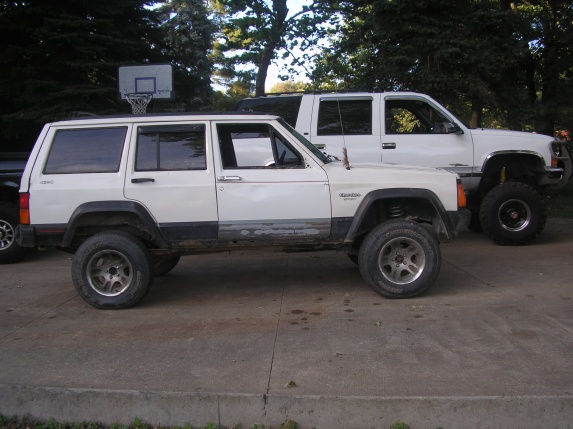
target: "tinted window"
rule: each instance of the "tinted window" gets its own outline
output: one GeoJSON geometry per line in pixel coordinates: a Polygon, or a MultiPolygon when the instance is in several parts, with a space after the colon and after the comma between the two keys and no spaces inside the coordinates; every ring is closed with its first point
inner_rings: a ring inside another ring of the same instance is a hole
{"type": "Polygon", "coordinates": [[[339,100],[321,100],[319,110],[317,135],[372,135],[372,100],[347,100],[341,99],[339,100]]]}
{"type": "Polygon", "coordinates": [[[205,127],[202,123],[197,125],[159,126],[142,127],[138,128],[137,150],[135,171],[186,170],[206,170],[205,133],[205,127]]]}
{"type": "Polygon", "coordinates": [[[280,96],[264,98],[246,99],[239,101],[235,109],[237,111],[265,113],[280,116],[288,123],[295,127],[302,98],[302,96],[290,96],[280,97],[280,96]]]}
{"type": "Polygon", "coordinates": [[[44,172],[46,174],[106,173],[117,172],[119,168],[127,127],[118,127],[116,128],[100,128],[69,130],[60,130],[56,132],[44,172]]]}

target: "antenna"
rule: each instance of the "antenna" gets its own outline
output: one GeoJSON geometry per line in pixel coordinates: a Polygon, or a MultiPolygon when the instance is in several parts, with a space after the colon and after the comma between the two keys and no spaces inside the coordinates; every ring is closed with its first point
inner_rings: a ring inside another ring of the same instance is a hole
{"type": "MultiPolygon", "coordinates": [[[[344,167],[348,170],[350,170],[350,166],[349,162],[347,149],[345,139],[344,125],[343,124],[340,106],[340,101],[337,96],[337,106],[339,115],[339,119],[341,126],[342,135],[343,143],[343,147],[342,151],[343,157],[342,163],[344,167]]],[[[337,87],[337,83],[336,85],[335,89],[335,93],[338,93],[337,87]]]]}

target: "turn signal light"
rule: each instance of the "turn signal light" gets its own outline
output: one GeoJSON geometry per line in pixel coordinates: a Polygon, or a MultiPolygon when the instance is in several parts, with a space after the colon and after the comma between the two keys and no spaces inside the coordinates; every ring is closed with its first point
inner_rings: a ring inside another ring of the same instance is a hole
{"type": "Polygon", "coordinates": [[[458,180],[457,187],[457,192],[458,208],[465,208],[466,206],[466,197],[464,189],[462,184],[460,180],[458,180]]]}

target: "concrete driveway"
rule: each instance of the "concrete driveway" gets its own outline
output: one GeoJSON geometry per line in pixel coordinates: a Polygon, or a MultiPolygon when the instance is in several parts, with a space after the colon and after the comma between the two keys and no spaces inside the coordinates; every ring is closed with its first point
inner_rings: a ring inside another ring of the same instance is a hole
{"type": "Polygon", "coordinates": [[[355,265],[343,254],[333,252],[293,254],[260,252],[242,252],[184,258],[168,276],[156,279],[150,293],[135,309],[116,311],[95,310],[76,296],[70,277],[70,255],[56,251],[37,252],[21,264],[0,266],[0,414],[60,420],[129,424],[136,417],[153,425],[205,425],[210,422],[229,426],[263,424],[275,427],[290,418],[302,429],[386,428],[400,420],[413,428],[573,428],[573,220],[552,220],[535,244],[523,247],[498,247],[484,235],[464,232],[454,241],[442,244],[443,266],[437,282],[423,297],[407,300],[387,300],[372,292],[362,280],[355,265]]]}

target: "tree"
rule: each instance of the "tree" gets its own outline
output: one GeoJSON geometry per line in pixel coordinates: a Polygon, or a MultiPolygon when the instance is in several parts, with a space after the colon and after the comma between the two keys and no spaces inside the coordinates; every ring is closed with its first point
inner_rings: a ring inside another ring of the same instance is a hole
{"type": "Polygon", "coordinates": [[[334,18],[333,12],[336,8],[336,2],[319,0],[290,15],[286,0],[274,0],[270,2],[263,0],[212,0],[213,7],[218,11],[222,26],[220,40],[215,44],[218,61],[221,65],[219,73],[225,76],[233,75],[238,65],[248,66],[253,65],[257,72],[243,72],[242,79],[255,78],[255,96],[264,94],[268,67],[281,51],[283,58],[292,57],[293,63],[302,62],[292,50],[296,48],[305,51],[316,43],[318,38],[325,30],[319,25],[334,18]]]}
{"type": "Polygon", "coordinates": [[[536,130],[545,134],[553,134],[557,123],[573,128],[573,5],[570,1],[548,0],[517,1],[508,5],[522,20],[522,25],[517,29],[519,36],[529,42],[530,73],[529,86],[530,101],[534,104],[537,113],[534,120],[536,130]]]}
{"type": "Polygon", "coordinates": [[[158,8],[160,23],[160,27],[164,33],[162,53],[166,58],[170,58],[174,67],[174,85],[176,93],[176,101],[181,105],[183,110],[201,110],[210,105],[213,96],[210,79],[213,64],[209,53],[212,48],[215,26],[209,18],[209,13],[203,0],[168,0],[158,8]]]}
{"type": "Polygon", "coordinates": [[[117,93],[117,69],[120,64],[128,64],[150,62],[160,62],[164,59],[155,47],[161,44],[161,34],[158,29],[154,11],[145,7],[150,2],[145,0],[126,0],[119,2],[111,0],[86,1],[68,0],[45,0],[38,2],[2,0],[0,4],[0,97],[2,101],[0,108],[0,138],[4,147],[8,141],[32,144],[43,123],[68,117],[73,111],[84,111],[100,113],[114,113],[123,108],[119,103],[117,93]]]}
{"type": "Polygon", "coordinates": [[[347,87],[375,90],[409,90],[426,92],[445,102],[457,102],[460,98],[471,105],[470,123],[474,126],[480,126],[483,107],[499,107],[498,90],[510,91],[519,98],[522,90],[515,76],[521,74],[520,67],[525,43],[514,37],[513,13],[501,8],[497,1],[460,0],[453,3],[446,0],[411,0],[370,2],[361,0],[346,3],[345,21],[334,44],[334,50],[325,52],[315,71],[314,79],[318,81],[330,80],[347,87]]]}

